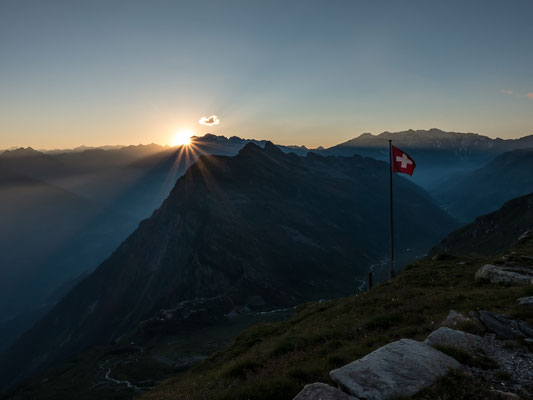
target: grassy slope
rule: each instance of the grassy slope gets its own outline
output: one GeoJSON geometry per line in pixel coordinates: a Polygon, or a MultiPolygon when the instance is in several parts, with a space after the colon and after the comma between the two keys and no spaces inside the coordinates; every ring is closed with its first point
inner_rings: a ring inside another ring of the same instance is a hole
{"type": "MultiPolygon", "coordinates": [[[[255,325],[239,335],[229,347],[215,354],[189,371],[166,381],[140,397],[145,400],[180,399],[227,399],[274,400],[291,399],[305,384],[317,381],[329,383],[329,371],[361,357],[381,346],[404,337],[422,340],[445,318],[449,310],[467,311],[486,309],[533,322],[533,308],[516,304],[516,298],[533,294],[533,286],[519,287],[503,287],[474,281],[474,274],[478,268],[491,259],[464,257],[451,257],[442,261],[422,260],[406,268],[395,280],[375,287],[372,291],[346,298],[319,303],[304,304],[288,322],[255,325]]],[[[478,399],[488,398],[486,383],[455,373],[442,380],[436,385],[416,396],[422,399],[478,399]]],[[[533,245],[531,241],[517,246],[514,250],[533,256],[533,245]]]]}

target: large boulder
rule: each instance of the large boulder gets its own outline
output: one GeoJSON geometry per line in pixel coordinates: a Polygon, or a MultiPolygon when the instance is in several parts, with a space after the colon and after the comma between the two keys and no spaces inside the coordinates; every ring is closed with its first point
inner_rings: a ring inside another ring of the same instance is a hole
{"type": "Polygon", "coordinates": [[[511,285],[524,285],[533,284],[533,275],[528,268],[519,267],[501,266],[486,264],[477,271],[475,275],[475,280],[487,280],[493,283],[511,285]]]}
{"type": "Polygon", "coordinates": [[[432,347],[437,348],[440,346],[445,347],[449,347],[462,350],[467,352],[473,354],[482,349],[483,341],[481,337],[472,334],[457,330],[451,329],[447,327],[440,327],[429,335],[424,342],[432,347]]]}
{"type": "Polygon", "coordinates": [[[364,357],[345,366],[330,372],[331,379],[335,382],[347,393],[366,400],[379,400],[386,399],[394,395],[413,395],[423,388],[432,384],[440,377],[446,374],[449,369],[459,368],[461,365],[456,360],[424,343],[409,339],[401,339],[378,349],[364,357]]]}
{"type": "Polygon", "coordinates": [[[359,400],[337,389],[323,383],[314,383],[312,384],[306,385],[303,389],[293,400],[359,400]]]}
{"type": "Polygon", "coordinates": [[[502,315],[492,313],[491,311],[481,310],[474,314],[483,324],[488,330],[503,339],[533,339],[533,327],[524,321],[512,319],[502,315]]]}

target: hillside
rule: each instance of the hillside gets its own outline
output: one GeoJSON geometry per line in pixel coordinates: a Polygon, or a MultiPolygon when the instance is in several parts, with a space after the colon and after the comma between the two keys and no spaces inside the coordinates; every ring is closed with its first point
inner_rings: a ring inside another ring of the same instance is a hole
{"type": "MultiPolygon", "coordinates": [[[[352,293],[358,285],[357,279],[366,279],[368,267],[388,253],[388,197],[387,190],[388,169],[385,163],[360,157],[323,157],[312,154],[302,157],[286,154],[270,143],[263,149],[250,143],[235,157],[203,156],[180,179],[161,207],[147,220],[93,273],[72,290],[50,313],[16,343],[2,360],[2,376],[6,380],[45,367],[96,344],[108,344],[163,309],[172,309],[185,300],[204,298],[221,298],[219,313],[238,312],[242,309],[259,311],[292,306],[306,300],[336,297],[352,293]]],[[[399,176],[394,182],[399,194],[397,201],[399,254],[412,259],[425,251],[454,227],[454,221],[435,206],[425,192],[399,176]]]]}
{"type": "Polygon", "coordinates": [[[484,166],[474,171],[456,175],[441,183],[431,191],[435,199],[451,214],[465,223],[471,221],[476,217],[497,210],[505,202],[516,197],[533,192],[533,178],[531,172],[533,168],[533,149],[524,149],[507,152],[500,155],[484,166]]]}
{"type": "Polygon", "coordinates": [[[533,193],[528,195],[522,196],[511,200],[507,202],[498,210],[486,215],[477,218],[471,223],[450,234],[437,246],[432,250],[431,254],[444,253],[465,255],[472,254],[485,254],[494,255],[502,252],[514,243],[516,239],[527,232],[533,232],[533,193]]]}
{"type": "MultiPolygon", "coordinates": [[[[307,384],[318,381],[335,385],[330,381],[329,371],[357,359],[386,344],[401,338],[422,340],[444,320],[451,309],[468,314],[469,311],[480,309],[490,310],[533,322],[533,307],[518,304],[517,298],[533,295],[533,286],[517,287],[498,286],[474,281],[475,272],[485,263],[493,258],[451,257],[437,262],[430,259],[418,261],[407,268],[394,280],[378,286],[370,291],[346,298],[302,305],[288,322],[256,325],[236,337],[232,344],[198,365],[190,371],[171,378],[139,397],[144,400],[197,399],[234,400],[290,400],[307,384]]],[[[481,378],[458,374],[452,374],[414,399],[452,399],[476,400],[499,399],[489,393],[489,385],[481,378]]],[[[529,241],[511,249],[522,254],[533,255],[533,243],[529,241]]]]}

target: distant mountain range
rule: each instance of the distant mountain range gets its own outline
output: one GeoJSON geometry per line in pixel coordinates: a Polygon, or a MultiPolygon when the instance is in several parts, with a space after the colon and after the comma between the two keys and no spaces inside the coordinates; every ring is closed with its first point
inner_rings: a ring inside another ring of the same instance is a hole
{"type": "Polygon", "coordinates": [[[356,154],[367,156],[382,160],[388,160],[388,140],[393,140],[393,144],[408,152],[415,160],[418,168],[413,176],[413,181],[429,189],[445,179],[458,172],[473,170],[482,166],[498,155],[516,149],[533,148],[533,135],[526,136],[518,139],[495,139],[473,133],[446,132],[438,129],[428,130],[411,130],[399,132],[384,132],[378,135],[366,133],[348,141],[324,150],[322,154],[350,156],[356,154]]]}
{"type": "MultiPolygon", "coordinates": [[[[267,141],[264,149],[250,142],[235,156],[202,156],[179,180],[164,203],[89,276],[76,286],[39,322],[16,342],[1,360],[3,385],[51,365],[96,344],[108,344],[165,309],[172,309],[185,300],[204,298],[224,299],[221,312],[226,313],[287,307],[312,299],[328,298],[353,293],[357,287],[357,277],[365,279],[369,265],[388,254],[388,168],[386,163],[363,157],[324,157],[311,153],[304,157],[285,153],[267,141]]],[[[411,259],[424,252],[456,226],[454,221],[436,206],[425,192],[399,175],[394,182],[399,195],[396,201],[398,249],[403,259],[411,259]]]]}

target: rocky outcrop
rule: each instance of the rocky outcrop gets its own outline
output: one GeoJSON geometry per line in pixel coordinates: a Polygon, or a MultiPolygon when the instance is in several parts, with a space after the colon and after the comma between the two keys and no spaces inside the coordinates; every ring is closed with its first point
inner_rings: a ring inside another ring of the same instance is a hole
{"type": "Polygon", "coordinates": [[[358,400],[358,399],[330,386],[323,383],[314,383],[305,386],[303,390],[293,399],[295,400],[358,400]]]}
{"type": "Polygon", "coordinates": [[[369,400],[382,400],[394,395],[413,395],[421,389],[434,383],[436,379],[446,374],[449,369],[459,368],[460,364],[453,358],[421,342],[409,339],[402,339],[379,348],[363,358],[345,366],[330,372],[330,378],[340,386],[346,392],[357,397],[369,400]]]}
{"type": "Polygon", "coordinates": [[[473,314],[474,316],[478,318],[489,331],[495,334],[502,339],[533,339],[533,327],[524,321],[509,318],[505,316],[497,314],[485,310],[481,310],[473,314]]]}
{"type": "Polygon", "coordinates": [[[322,383],[307,385],[294,400],[347,400],[351,399],[384,400],[394,396],[412,396],[423,388],[431,385],[440,377],[447,374],[449,370],[459,368],[490,383],[495,398],[512,399],[531,396],[533,377],[533,355],[526,346],[517,341],[513,346],[509,346],[510,339],[523,339],[527,341],[533,339],[533,327],[526,322],[487,311],[471,312],[469,317],[451,309],[445,321],[422,342],[409,339],[404,339],[385,345],[362,358],[330,372],[331,379],[338,385],[338,390],[322,383]],[[484,335],[477,335],[448,327],[461,325],[473,327],[484,335]],[[502,382],[502,375],[509,376],[506,381],[502,382]],[[454,357],[458,357],[464,365],[459,362],[454,357]]]}
{"type": "Polygon", "coordinates": [[[486,264],[477,271],[475,276],[476,280],[486,280],[496,284],[519,285],[524,285],[533,284],[533,271],[527,268],[516,266],[503,266],[486,264]]]}

